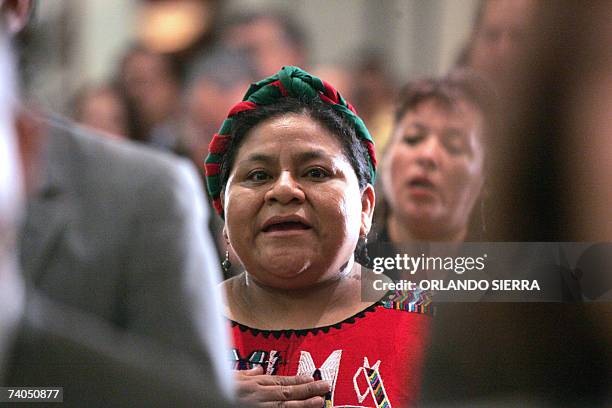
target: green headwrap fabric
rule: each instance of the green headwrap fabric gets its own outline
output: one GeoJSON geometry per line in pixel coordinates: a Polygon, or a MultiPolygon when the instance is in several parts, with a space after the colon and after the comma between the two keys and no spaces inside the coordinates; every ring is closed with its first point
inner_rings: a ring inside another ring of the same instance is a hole
{"type": "Polygon", "coordinates": [[[233,116],[243,111],[255,109],[259,106],[275,103],[281,98],[289,96],[302,99],[312,99],[319,98],[330,105],[350,121],[354,127],[356,133],[368,151],[371,182],[374,183],[376,174],[376,160],[373,140],[363,121],[357,114],[356,110],[328,83],[308,73],[297,67],[285,66],[276,74],[251,85],[240,103],[236,104],[230,111],[217,134],[214,135],[209,147],[209,154],[205,161],[207,188],[217,212],[222,215],[223,211],[220,195],[222,189],[220,177],[220,165],[228,146],[231,132],[233,116]]]}

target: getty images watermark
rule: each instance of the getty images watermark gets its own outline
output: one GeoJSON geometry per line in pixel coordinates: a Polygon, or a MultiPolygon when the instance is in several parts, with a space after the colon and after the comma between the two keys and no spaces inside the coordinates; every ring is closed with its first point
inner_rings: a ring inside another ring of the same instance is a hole
{"type": "Polygon", "coordinates": [[[399,246],[388,244],[372,245],[369,268],[376,274],[374,280],[364,280],[362,287],[362,297],[374,297],[373,293],[392,291],[430,291],[438,301],[462,302],[497,301],[501,302],[516,301],[572,302],[593,301],[612,301],[612,243],[479,243],[451,244],[428,243],[399,246]]]}
{"type": "MultiPolygon", "coordinates": [[[[393,257],[374,257],[372,270],[376,274],[381,274],[392,271],[402,274],[416,275],[417,271],[425,272],[449,272],[461,275],[467,272],[484,271],[486,267],[487,254],[478,257],[462,256],[451,257],[429,256],[422,254],[418,256],[412,256],[405,254],[397,254],[393,257]]],[[[417,280],[401,279],[397,281],[390,281],[382,279],[378,279],[373,282],[374,290],[396,290],[449,291],[484,291],[491,290],[496,291],[541,290],[537,279],[424,279],[417,280]]]]}

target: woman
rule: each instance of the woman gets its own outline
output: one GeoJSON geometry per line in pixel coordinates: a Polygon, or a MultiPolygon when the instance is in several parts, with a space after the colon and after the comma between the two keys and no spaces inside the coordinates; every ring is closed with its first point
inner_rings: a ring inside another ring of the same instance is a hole
{"type": "Polygon", "coordinates": [[[459,72],[443,79],[428,79],[410,83],[402,90],[395,116],[395,128],[385,155],[383,170],[383,200],[377,213],[378,242],[407,243],[418,241],[435,241],[458,242],[479,237],[471,220],[472,213],[482,194],[485,170],[485,147],[484,136],[489,119],[490,99],[481,81],[467,72],[459,72]]]}
{"type": "Polygon", "coordinates": [[[295,407],[409,405],[415,400],[429,318],[423,313],[428,307],[416,296],[410,293],[369,302],[362,300],[362,286],[367,287],[373,278],[355,262],[354,254],[359,242],[361,247],[370,228],[375,198],[373,187],[376,161],[370,135],[352,107],[328,84],[295,67],[284,67],[278,74],[252,85],[242,102],[235,106],[211,143],[206,165],[208,187],[215,207],[225,219],[224,235],[243,265],[246,272],[223,283],[227,300],[226,313],[231,321],[234,341],[234,362],[237,369],[246,371],[238,376],[238,395],[243,402],[269,407],[284,401],[295,407]]]}

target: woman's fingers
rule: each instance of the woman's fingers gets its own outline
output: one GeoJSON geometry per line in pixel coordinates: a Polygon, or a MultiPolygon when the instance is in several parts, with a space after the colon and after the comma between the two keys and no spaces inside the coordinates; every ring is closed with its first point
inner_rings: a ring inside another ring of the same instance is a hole
{"type": "Polygon", "coordinates": [[[245,403],[264,408],[272,407],[289,408],[296,408],[321,407],[324,401],[322,397],[331,390],[331,384],[326,381],[316,381],[310,376],[305,375],[299,376],[279,376],[261,375],[262,371],[261,366],[257,368],[236,373],[236,390],[238,398],[245,403]]]}
{"type": "Polygon", "coordinates": [[[259,378],[260,384],[268,385],[285,386],[291,386],[312,383],[316,382],[312,377],[307,375],[293,376],[268,376],[262,376],[259,378]]]}
{"type": "Polygon", "coordinates": [[[313,381],[305,384],[289,385],[284,385],[266,386],[262,388],[258,399],[261,401],[302,401],[319,396],[323,396],[330,391],[330,386],[329,382],[323,381],[313,381]]]}
{"type": "Polygon", "coordinates": [[[293,376],[286,376],[264,375],[261,366],[256,367],[258,368],[236,372],[235,377],[238,381],[245,378],[256,381],[260,385],[282,386],[289,385],[297,385],[309,383],[315,381],[312,377],[307,375],[293,376]]]}
{"type": "Polygon", "coordinates": [[[314,397],[307,400],[301,401],[281,401],[267,402],[257,406],[259,407],[264,408],[322,408],[324,403],[323,397],[314,397]]]}
{"type": "Polygon", "coordinates": [[[251,376],[258,375],[262,375],[264,374],[264,370],[262,365],[257,365],[257,366],[248,370],[238,371],[237,370],[237,375],[244,375],[251,376]]]}

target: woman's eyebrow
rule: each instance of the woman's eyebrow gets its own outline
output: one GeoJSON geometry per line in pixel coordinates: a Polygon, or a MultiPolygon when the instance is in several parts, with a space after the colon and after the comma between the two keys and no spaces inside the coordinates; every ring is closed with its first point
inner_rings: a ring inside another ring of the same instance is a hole
{"type": "MultiPolygon", "coordinates": [[[[323,150],[319,149],[313,149],[315,150],[310,150],[296,153],[294,157],[301,162],[318,159],[322,159],[329,158],[329,153],[323,150]]],[[[270,164],[275,163],[276,159],[274,155],[263,153],[252,153],[243,160],[241,160],[241,163],[250,163],[255,162],[265,164],[270,164]]]]}
{"type": "Polygon", "coordinates": [[[307,161],[317,159],[328,158],[329,154],[322,150],[317,150],[312,150],[301,152],[296,155],[296,158],[301,161],[307,161]]]}
{"type": "Polygon", "coordinates": [[[427,131],[428,131],[428,127],[426,125],[419,122],[415,122],[406,127],[407,129],[405,130],[415,130],[415,129],[420,132],[427,131]]]}
{"type": "Polygon", "coordinates": [[[243,160],[242,161],[243,163],[248,162],[259,162],[265,164],[270,164],[275,161],[272,155],[270,155],[262,153],[252,153],[243,160]]]}
{"type": "Polygon", "coordinates": [[[464,129],[456,127],[450,127],[446,129],[445,129],[444,133],[446,136],[453,137],[464,137],[468,134],[467,133],[464,129]]]}

